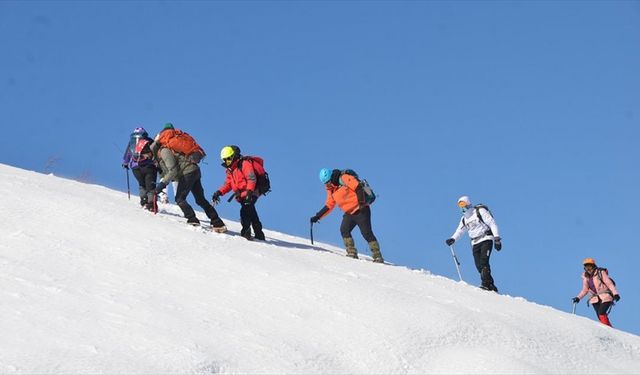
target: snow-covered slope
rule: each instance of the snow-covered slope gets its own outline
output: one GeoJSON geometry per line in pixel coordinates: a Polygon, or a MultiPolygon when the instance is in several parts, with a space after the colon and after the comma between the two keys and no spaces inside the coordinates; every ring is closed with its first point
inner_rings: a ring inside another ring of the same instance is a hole
{"type": "MultiPolygon", "coordinates": [[[[339,249],[321,244],[312,248],[306,240],[266,230],[268,243],[249,242],[238,236],[210,233],[186,226],[175,205],[163,206],[164,213],[155,216],[138,208],[137,200],[117,191],[0,165],[0,373],[172,373],[338,373],[342,374],[467,373],[572,373],[576,374],[633,373],[640,371],[640,338],[573,315],[508,296],[498,295],[422,271],[345,258],[339,249]]],[[[231,229],[238,231],[238,224],[226,220],[231,229]]]]}

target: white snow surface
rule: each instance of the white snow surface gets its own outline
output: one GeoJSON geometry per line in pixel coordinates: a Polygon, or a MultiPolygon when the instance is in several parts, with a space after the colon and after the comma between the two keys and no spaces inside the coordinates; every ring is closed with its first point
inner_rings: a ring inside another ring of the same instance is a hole
{"type": "MultiPolygon", "coordinates": [[[[236,235],[218,234],[187,226],[176,205],[162,205],[158,216],[138,208],[138,197],[102,187],[0,165],[0,373],[41,374],[438,374],[627,374],[640,373],[640,337],[603,326],[595,321],[529,302],[522,298],[495,294],[421,270],[372,263],[363,254],[360,260],[347,259],[341,249],[268,230],[266,243],[250,242],[236,235]]],[[[232,231],[239,231],[238,223],[225,220],[232,231]]]]}

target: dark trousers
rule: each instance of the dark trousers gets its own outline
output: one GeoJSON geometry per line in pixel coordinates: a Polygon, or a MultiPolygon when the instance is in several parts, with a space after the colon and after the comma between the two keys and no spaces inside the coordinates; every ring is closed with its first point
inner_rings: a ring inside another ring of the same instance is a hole
{"type": "Polygon", "coordinates": [[[475,265],[481,277],[482,286],[491,289],[491,287],[495,287],[494,280],[491,275],[491,271],[489,261],[491,253],[493,246],[493,240],[487,240],[476,244],[472,248],[475,265]]]}
{"type": "Polygon", "coordinates": [[[351,233],[357,224],[362,235],[367,242],[377,241],[377,240],[372,230],[371,219],[371,211],[369,206],[366,206],[354,214],[350,215],[345,213],[340,227],[340,231],[343,238],[347,238],[351,237],[351,233]]]}
{"type": "Polygon", "coordinates": [[[240,218],[242,228],[241,231],[241,235],[251,234],[251,228],[253,228],[254,234],[258,239],[264,239],[264,235],[262,231],[262,224],[259,218],[255,205],[259,197],[253,196],[250,203],[242,202],[241,201],[240,218]]]}
{"type": "Polygon", "coordinates": [[[606,325],[608,326],[612,326],[612,325],[608,317],[609,310],[612,304],[612,302],[600,302],[593,304],[594,309],[596,312],[598,319],[601,323],[606,325]]]}
{"type": "Polygon", "coordinates": [[[595,311],[598,316],[603,315],[608,315],[609,309],[612,303],[610,302],[599,302],[601,303],[596,303],[592,305],[595,311]]]}
{"type": "Polygon", "coordinates": [[[146,165],[132,169],[133,174],[137,181],[138,181],[139,187],[140,204],[144,205],[148,203],[153,203],[154,193],[155,184],[157,176],[157,168],[153,165],[146,165]]]}
{"type": "Polygon", "coordinates": [[[182,177],[178,182],[178,187],[175,196],[176,203],[181,209],[188,223],[195,223],[199,222],[193,209],[186,200],[189,193],[192,193],[196,203],[204,210],[206,215],[211,221],[211,225],[215,227],[219,227],[224,225],[217,212],[213,206],[208,201],[205,197],[203,188],[201,182],[201,172],[199,168],[197,170],[182,177]]]}

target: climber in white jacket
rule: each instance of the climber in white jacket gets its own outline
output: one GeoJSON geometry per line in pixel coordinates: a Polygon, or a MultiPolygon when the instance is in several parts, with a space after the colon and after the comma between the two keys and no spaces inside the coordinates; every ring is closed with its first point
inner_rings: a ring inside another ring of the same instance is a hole
{"type": "Polygon", "coordinates": [[[491,271],[489,260],[494,243],[497,251],[501,251],[502,245],[498,227],[491,213],[486,206],[482,205],[472,206],[471,202],[468,196],[463,196],[458,199],[458,206],[462,212],[462,216],[456,230],[452,236],[445,241],[449,247],[467,231],[471,241],[473,254],[476,267],[481,277],[481,288],[497,292],[498,290],[491,275],[491,271]]]}

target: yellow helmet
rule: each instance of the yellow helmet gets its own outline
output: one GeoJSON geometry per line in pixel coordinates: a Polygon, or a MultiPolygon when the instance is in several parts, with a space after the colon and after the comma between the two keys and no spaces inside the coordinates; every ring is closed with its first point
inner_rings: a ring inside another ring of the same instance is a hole
{"type": "Polygon", "coordinates": [[[235,152],[233,148],[229,146],[226,146],[222,148],[220,153],[220,157],[222,160],[226,159],[231,158],[234,156],[235,152]]]}
{"type": "Polygon", "coordinates": [[[592,258],[585,258],[583,261],[583,266],[589,264],[591,264],[595,266],[596,264],[595,260],[592,258]]]}

